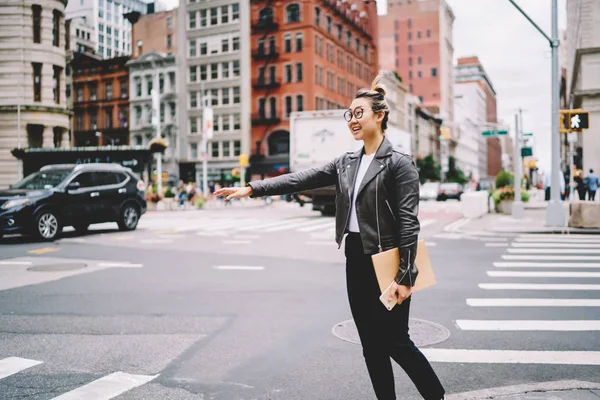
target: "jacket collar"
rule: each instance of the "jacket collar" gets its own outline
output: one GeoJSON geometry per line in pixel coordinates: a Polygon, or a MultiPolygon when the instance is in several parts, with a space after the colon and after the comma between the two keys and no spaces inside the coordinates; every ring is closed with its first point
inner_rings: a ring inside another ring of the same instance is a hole
{"type": "MultiPolygon", "coordinates": [[[[380,145],[377,151],[376,150],[375,158],[378,159],[384,158],[390,156],[393,152],[393,147],[392,143],[388,140],[386,136],[384,136],[383,140],[380,145]]],[[[361,158],[364,153],[364,145],[360,149],[350,155],[350,158],[352,159],[361,158]]]]}

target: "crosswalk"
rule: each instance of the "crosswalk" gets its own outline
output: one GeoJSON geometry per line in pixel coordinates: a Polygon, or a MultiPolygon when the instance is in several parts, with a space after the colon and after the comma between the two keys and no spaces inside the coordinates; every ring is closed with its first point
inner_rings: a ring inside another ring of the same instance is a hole
{"type": "MultiPolygon", "coordinates": [[[[126,373],[121,371],[117,371],[82,385],[72,390],[53,398],[52,400],[81,400],[85,399],[104,400],[109,400],[133,389],[148,383],[157,378],[160,375],[139,375],[126,373]]],[[[3,379],[15,376],[27,370],[31,370],[44,363],[41,361],[17,357],[8,357],[0,360],[0,386],[3,379]]]]}
{"type": "MultiPolygon", "coordinates": [[[[600,254],[600,238],[588,235],[560,235],[522,234],[516,237],[490,241],[485,247],[505,248],[500,257],[502,261],[493,262],[485,273],[488,280],[477,284],[481,297],[466,298],[466,304],[473,310],[473,314],[480,316],[482,309],[488,319],[455,319],[456,327],[461,330],[483,335],[487,332],[520,332],[511,341],[516,347],[527,341],[523,334],[542,332],[570,333],[575,331],[597,343],[600,337],[600,257],[591,254],[600,254]],[[540,317],[532,320],[532,314],[540,317]],[[492,242],[497,246],[486,246],[492,242]],[[504,246],[496,245],[504,241],[504,246]],[[501,318],[510,315],[511,319],[501,318]]],[[[518,350],[490,349],[426,349],[425,353],[432,361],[441,362],[589,365],[600,365],[600,351],[518,350]]],[[[568,336],[564,336],[565,343],[570,343],[572,347],[568,336]]],[[[557,340],[561,341],[563,337],[557,335],[557,340]]]]}

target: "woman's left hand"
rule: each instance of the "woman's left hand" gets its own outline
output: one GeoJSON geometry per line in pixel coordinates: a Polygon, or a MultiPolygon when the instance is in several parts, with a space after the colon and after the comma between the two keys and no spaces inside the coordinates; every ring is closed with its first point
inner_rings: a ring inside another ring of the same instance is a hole
{"type": "Polygon", "coordinates": [[[394,281],[390,290],[389,301],[390,303],[396,296],[397,300],[397,304],[399,305],[410,296],[412,292],[412,288],[404,285],[400,285],[394,281]]]}

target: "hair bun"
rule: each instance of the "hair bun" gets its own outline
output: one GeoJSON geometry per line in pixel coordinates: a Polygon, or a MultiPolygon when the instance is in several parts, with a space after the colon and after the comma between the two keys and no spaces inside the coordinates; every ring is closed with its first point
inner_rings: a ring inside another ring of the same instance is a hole
{"type": "Polygon", "coordinates": [[[383,96],[385,97],[386,93],[384,86],[379,83],[380,79],[380,75],[376,76],[372,83],[372,85],[371,90],[375,91],[379,93],[383,96]]]}

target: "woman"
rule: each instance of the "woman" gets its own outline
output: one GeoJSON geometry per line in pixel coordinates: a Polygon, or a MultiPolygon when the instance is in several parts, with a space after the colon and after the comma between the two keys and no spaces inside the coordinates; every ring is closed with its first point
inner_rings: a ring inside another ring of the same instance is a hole
{"type": "Polygon", "coordinates": [[[358,330],[367,367],[376,396],[380,400],[396,399],[391,357],[405,370],[425,400],[439,400],[444,398],[444,389],[426,358],[415,346],[409,336],[408,326],[411,291],[418,273],[414,264],[420,227],[418,219],[419,185],[418,174],[410,156],[395,150],[384,134],[388,123],[389,107],[385,99],[385,91],[375,79],[372,90],[361,89],[344,115],[351,133],[356,140],[362,140],[365,146],[358,151],[344,154],[323,167],[249,183],[247,187],[223,189],[217,192],[217,196],[226,196],[226,201],[236,198],[295,193],[309,189],[335,185],[337,190],[336,203],[336,241],[340,247],[343,237],[347,233],[345,245],[347,288],[351,311],[358,330]],[[398,305],[389,312],[379,300],[381,294],[370,255],[399,246],[401,257],[400,267],[391,292],[398,300],[398,305]]]}

